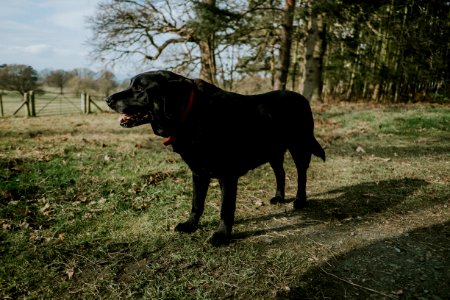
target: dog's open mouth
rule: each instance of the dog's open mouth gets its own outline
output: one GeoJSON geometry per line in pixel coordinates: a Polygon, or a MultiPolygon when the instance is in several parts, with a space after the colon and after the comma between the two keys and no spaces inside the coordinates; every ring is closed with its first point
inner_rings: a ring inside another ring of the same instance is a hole
{"type": "Polygon", "coordinates": [[[129,128],[141,125],[150,123],[151,119],[151,114],[149,113],[136,113],[134,114],[121,114],[119,118],[120,126],[127,128],[129,128]]]}

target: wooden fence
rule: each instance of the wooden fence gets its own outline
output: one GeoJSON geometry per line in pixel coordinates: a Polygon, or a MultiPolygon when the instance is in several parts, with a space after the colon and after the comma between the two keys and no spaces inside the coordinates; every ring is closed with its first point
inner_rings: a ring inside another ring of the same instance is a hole
{"type": "Polygon", "coordinates": [[[88,114],[94,112],[98,112],[109,111],[103,97],[82,93],[81,96],[73,94],[66,94],[46,92],[44,95],[37,95],[32,91],[24,94],[22,100],[18,106],[17,104],[19,99],[15,97],[12,99],[5,99],[0,93],[0,116],[19,116],[17,115],[32,117],[50,115],[70,114],[79,113],[88,114]]]}

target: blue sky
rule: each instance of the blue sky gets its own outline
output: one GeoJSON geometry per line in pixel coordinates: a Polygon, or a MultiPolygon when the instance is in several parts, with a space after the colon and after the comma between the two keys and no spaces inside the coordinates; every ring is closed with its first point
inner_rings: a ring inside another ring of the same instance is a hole
{"type": "MultiPolygon", "coordinates": [[[[86,23],[86,17],[94,15],[96,7],[101,0],[0,0],[0,64],[24,64],[29,65],[39,71],[47,68],[52,69],[58,69],[71,70],[75,68],[89,68],[95,71],[100,71],[103,67],[100,63],[91,61],[88,54],[91,49],[86,42],[92,34],[86,23]]],[[[127,76],[129,71],[126,66],[117,66],[114,72],[127,76]]]]}

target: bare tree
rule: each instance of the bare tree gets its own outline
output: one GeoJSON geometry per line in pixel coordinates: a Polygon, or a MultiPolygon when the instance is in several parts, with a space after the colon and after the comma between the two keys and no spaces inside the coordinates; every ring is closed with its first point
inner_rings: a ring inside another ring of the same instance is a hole
{"type": "Polygon", "coordinates": [[[107,96],[111,94],[111,90],[115,89],[118,85],[115,79],[115,75],[110,71],[106,70],[104,70],[96,81],[98,88],[102,93],[103,95],[107,96]]]}
{"type": "Polygon", "coordinates": [[[102,60],[107,59],[113,62],[132,57],[139,57],[145,60],[155,61],[171,49],[170,57],[177,57],[177,63],[172,68],[183,68],[192,67],[196,62],[200,62],[200,77],[210,82],[215,82],[216,70],[215,53],[216,45],[216,33],[221,26],[226,26],[227,20],[227,13],[223,10],[216,8],[216,0],[188,1],[171,1],[110,0],[99,3],[96,15],[88,20],[94,35],[90,42],[94,48],[92,52],[96,58],[102,60]]]}
{"type": "Polygon", "coordinates": [[[44,79],[45,83],[46,83],[50,86],[59,88],[60,90],[60,94],[63,94],[64,87],[66,86],[69,81],[75,74],[72,72],[70,72],[62,70],[54,70],[56,71],[51,71],[44,79]]]}
{"type": "Polygon", "coordinates": [[[74,75],[69,81],[67,85],[72,89],[75,93],[80,94],[87,91],[96,89],[95,74],[92,70],[85,68],[79,68],[72,71],[74,75]]]}

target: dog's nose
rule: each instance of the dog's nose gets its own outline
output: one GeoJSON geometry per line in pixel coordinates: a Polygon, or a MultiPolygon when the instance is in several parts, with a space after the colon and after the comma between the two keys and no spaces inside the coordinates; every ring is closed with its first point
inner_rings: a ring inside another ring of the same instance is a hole
{"type": "Polygon", "coordinates": [[[113,96],[110,96],[105,99],[106,103],[110,106],[114,103],[114,101],[112,97],[113,96]]]}

